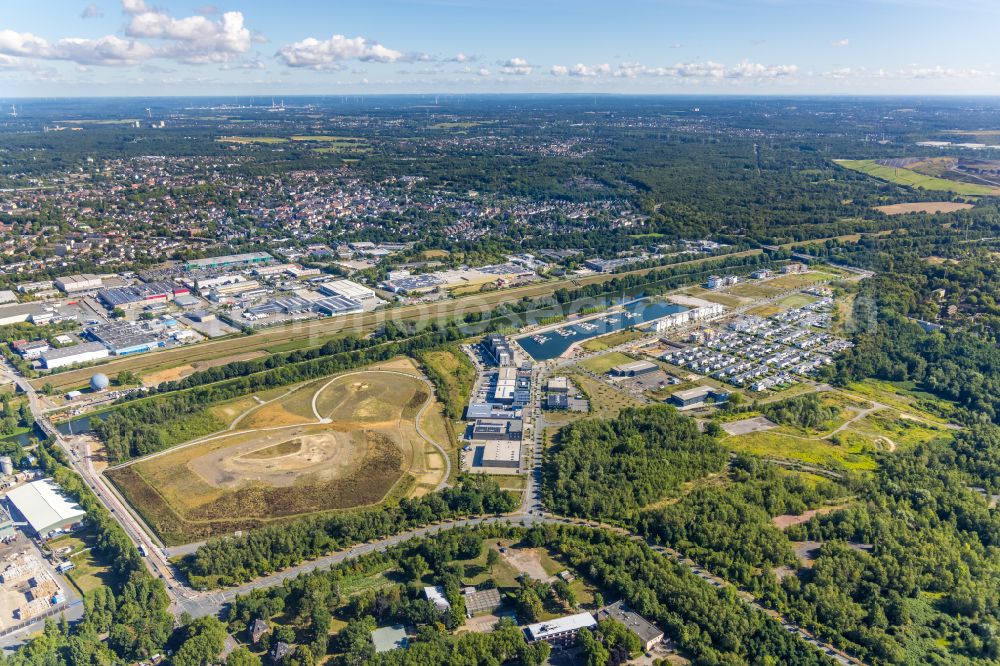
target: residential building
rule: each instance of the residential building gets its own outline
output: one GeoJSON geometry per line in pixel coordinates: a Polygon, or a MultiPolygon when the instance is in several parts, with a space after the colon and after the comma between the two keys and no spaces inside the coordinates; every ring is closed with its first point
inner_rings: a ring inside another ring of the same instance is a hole
{"type": "Polygon", "coordinates": [[[502,367],[514,364],[514,355],[511,347],[508,341],[503,335],[494,334],[486,336],[483,341],[482,345],[489,359],[498,366],[502,367]]]}
{"type": "Polygon", "coordinates": [[[527,625],[524,629],[527,640],[532,643],[540,641],[545,641],[556,647],[563,647],[572,645],[579,631],[584,628],[593,629],[597,623],[594,617],[588,612],[584,612],[558,618],[544,622],[527,625]]]}
{"type": "Polygon", "coordinates": [[[646,653],[663,640],[664,632],[644,618],[628,608],[621,600],[599,610],[596,616],[598,622],[607,618],[616,620],[621,623],[641,641],[643,649],[646,653]]]}

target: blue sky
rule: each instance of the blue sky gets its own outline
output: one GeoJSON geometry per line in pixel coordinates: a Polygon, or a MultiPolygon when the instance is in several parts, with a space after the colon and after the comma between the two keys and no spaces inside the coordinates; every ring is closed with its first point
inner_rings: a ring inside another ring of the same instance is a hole
{"type": "Polygon", "coordinates": [[[1000,94],[1000,53],[995,32],[1000,20],[1000,0],[525,0],[285,0],[228,2],[224,0],[7,0],[0,16],[0,89],[5,96],[144,95],[266,95],[442,92],[557,92],[792,94],[1000,94]]]}

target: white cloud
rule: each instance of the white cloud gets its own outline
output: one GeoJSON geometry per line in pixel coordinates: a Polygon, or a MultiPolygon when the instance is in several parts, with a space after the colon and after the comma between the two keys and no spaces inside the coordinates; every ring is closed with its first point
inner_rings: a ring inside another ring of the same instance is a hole
{"type": "Polygon", "coordinates": [[[147,44],[132,40],[127,40],[111,35],[94,40],[79,38],[68,38],[59,40],[55,47],[59,59],[69,60],[79,64],[88,65],[121,66],[138,64],[155,56],[155,50],[147,44]]]}
{"type": "Polygon", "coordinates": [[[837,47],[847,47],[849,44],[849,38],[841,38],[843,39],[836,40],[831,43],[832,46],[837,47]]]}
{"type": "Polygon", "coordinates": [[[24,62],[19,58],[10,55],[0,54],[0,69],[20,69],[24,66],[24,62]]]}
{"type": "Polygon", "coordinates": [[[794,75],[799,69],[794,65],[765,65],[743,61],[732,67],[713,61],[697,63],[679,63],[669,67],[659,66],[653,67],[637,63],[624,63],[614,70],[613,76],[626,78],[657,77],[698,80],[747,79],[754,80],[779,78],[794,75]]]}
{"type": "Polygon", "coordinates": [[[170,42],[163,50],[165,55],[190,63],[225,62],[240,54],[246,53],[251,48],[252,38],[251,32],[244,24],[243,13],[236,11],[224,12],[217,21],[202,15],[195,15],[177,19],[158,9],[151,9],[141,0],[123,0],[123,10],[132,17],[125,29],[126,35],[137,38],[158,39],[170,42]]]}
{"type": "Polygon", "coordinates": [[[473,62],[477,60],[476,56],[467,54],[463,52],[459,52],[459,53],[452,57],[447,59],[447,61],[452,62],[460,63],[473,62]]]}
{"type": "Polygon", "coordinates": [[[100,18],[104,16],[103,11],[95,4],[88,4],[82,11],[80,15],[81,18],[86,19],[100,18]]]}
{"type": "Polygon", "coordinates": [[[501,67],[501,73],[507,75],[523,76],[531,74],[534,68],[524,58],[514,57],[500,63],[501,67]]]}
{"type": "Polygon", "coordinates": [[[611,68],[609,64],[601,64],[594,66],[587,66],[579,62],[578,64],[568,67],[561,65],[555,65],[550,69],[550,73],[555,76],[569,76],[587,78],[592,78],[609,74],[611,73],[611,68]]]}
{"type": "Polygon", "coordinates": [[[743,61],[729,70],[725,74],[728,78],[741,79],[771,79],[784,77],[793,75],[798,71],[798,67],[794,65],[771,65],[767,66],[757,63],[751,63],[743,61]]]}
{"type": "MultiPolygon", "coordinates": [[[[125,37],[110,35],[94,39],[75,37],[62,38],[53,43],[30,33],[20,33],[10,30],[0,31],[0,54],[40,59],[71,61],[81,65],[101,65],[112,66],[133,65],[155,58],[171,59],[194,64],[231,61],[250,50],[252,39],[250,31],[245,27],[242,12],[225,12],[217,21],[200,15],[176,19],[162,10],[152,8],[143,0],[122,0],[122,10],[128,19],[125,29],[125,37]],[[151,44],[140,39],[157,40],[160,44],[151,44]]],[[[84,9],[83,17],[97,17],[101,11],[93,4],[84,9]]]]}
{"type": "Polygon", "coordinates": [[[414,59],[397,50],[390,49],[380,44],[361,37],[348,38],[343,35],[334,35],[328,39],[321,41],[311,37],[282,47],[277,54],[287,66],[317,69],[341,69],[343,61],[356,60],[366,62],[392,63],[414,59]]]}
{"type": "Polygon", "coordinates": [[[485,67],[481,67],[477,72],[480,77],[487,77],[491,76],[492,72],[489,69],[485,67]]]}
{"type": "Polygon", "coordinates": [[[921,67],[913,66],[909,68],[899,70],[897,74],[900,78],[913,79],[974,79],[985,78],[995,76],[993,73],[975,69],[963,68],[954,68],[938,65],[931,67],[921,67]]]}
{"type": "Polygon", "coordinates": [[[42,38],[29,33],[19,33],[9,30],[2,30],[0,34],[0,55],[53,60],[68,60],[84,65],[105,65],[112,66],[137,64],[154,56],[155,52],[153,48],[143,43],[132,40],[126,40],[113,35],[95,39],[73,38],[64,38],[53,44],[42,38]]]}

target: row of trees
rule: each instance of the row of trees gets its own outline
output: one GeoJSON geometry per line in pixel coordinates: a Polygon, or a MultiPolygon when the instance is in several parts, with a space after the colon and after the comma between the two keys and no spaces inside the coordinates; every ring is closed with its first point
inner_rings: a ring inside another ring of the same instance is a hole
{"type": "Polygon", "coordinates": [[[506,513],[515,509],[520,501],[516,495],[500,489],[495,480],[481,475],[465,476],[453,487],[415,499],[403,499],[397,505],[308,518],[277,526],[263,527],[240,537],[211,540],[185,559],[182,566],[193,586],[220,586],[243,582],[356,543],[388,536],[437,521],[461,516],[506,513]]]}

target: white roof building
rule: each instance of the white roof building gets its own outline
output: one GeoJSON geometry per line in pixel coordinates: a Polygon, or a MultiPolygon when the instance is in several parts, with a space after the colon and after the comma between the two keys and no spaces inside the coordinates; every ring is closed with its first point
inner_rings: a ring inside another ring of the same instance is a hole
{"type": "Polygon", "coordinates": [[[530,643],[541,640],[550,641],[560,641],[565,640],[579,632],[581,629],[594,627],[598,623],[590,612],[584,612],[539,623],[527,625],[524,630],[530,643]]]}
{"type": "Polygon", "coordinates": [[[35,532],[44,537],[57,530],[64,530],[82,521],[86,513],[80,506],[65,496],[62,490],[51,479],[43,479],[26,484],[13,489],[7,493],[7,499],[28,523],[35,532]]]}
{"type": "Polygon", "coordinates": [[[448,611],[452,606],[446,597],[444,592],[444,588],[440,586],[428,586],[423,588],[424,593],[427,599],[433,603],[437,607],[439,611],[444,612],[448,611]]]}
{"type": "Polygon", "coordinates": [[[375,298],[375,294],[374,290],[352,281],[344,279],[340,279],[324,283],[319,286],[319,291],[324,294],[330,296],[341,296],[362,302],[366,300],[375,298]]]}

